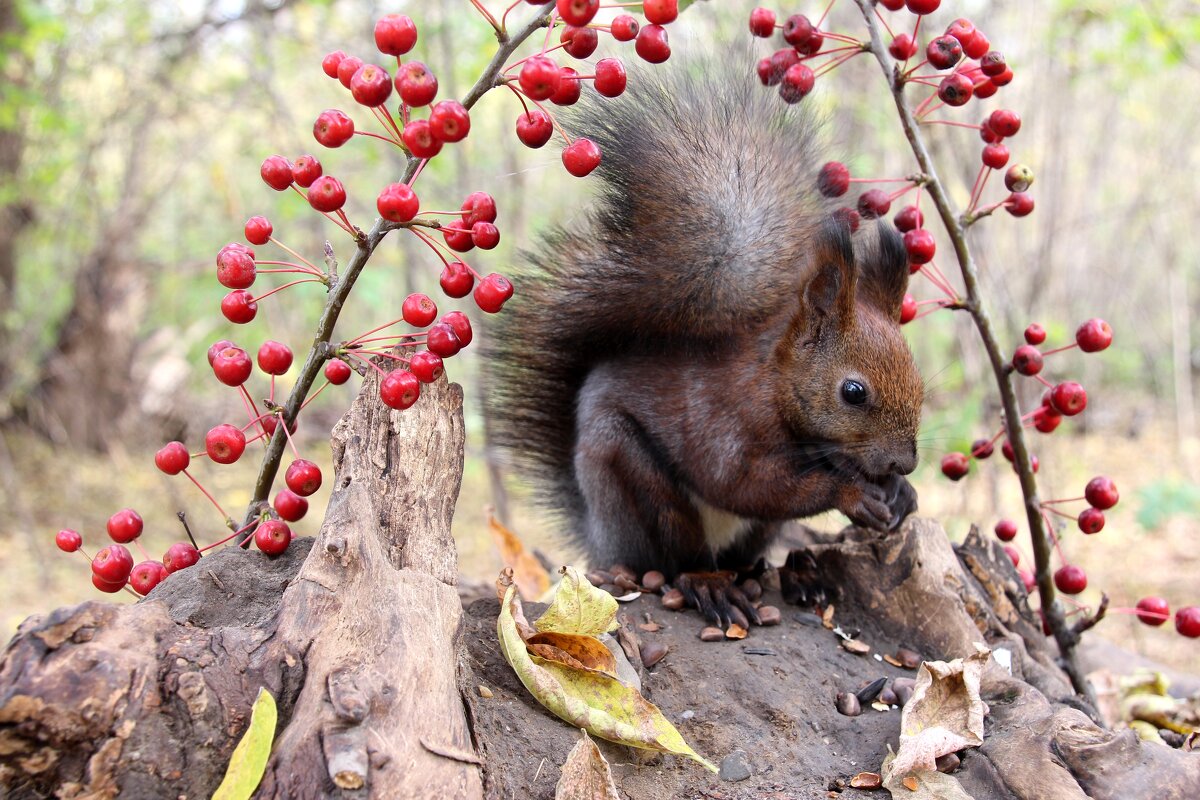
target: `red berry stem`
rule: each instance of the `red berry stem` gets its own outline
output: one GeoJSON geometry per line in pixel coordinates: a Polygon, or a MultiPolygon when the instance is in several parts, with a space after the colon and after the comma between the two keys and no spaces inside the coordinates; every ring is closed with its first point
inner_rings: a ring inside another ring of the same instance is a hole
{"type": "Polygon", "coordinates": [[[1046,503],[1042,503],[1044,511],[1058,516],[1073,522],[1077,519],[1077,515],[1067,513],[1050,506],[1046,503]]]}
{"type": "Polygon", "coordinates": [[[375,341],[385,337],[380,337],[374,339],[366,339],[370,335],[405,321],[403,317],[385,323],[365,332],[354,338],[344,343],[344,346],[350,346],[365,341],[375,341]]]}
{"type": "Polygon", "coordinates": [[[235,530],[228,536],[221,540],[202,548],[197,548],[201,554],[224,544],[230,541],[260,523],[261,519],[257,517],[235,530]]]}
{"type": "Polygon", "coordinates": [[[1041,502],[1043,507],[1053,505],[1086,500],[1086,496],[1078,496],[1080,497],[1046,500],[1041,502]]]}
{"type": "Polygon", "coordinates": [[[410,363],[411,359],[407,358],[382,350],[371,350],[364,349],[355,352],[362,354],[381,357],[391,360],[404,363],[410,363]]]}
{"type": "MultiPolygon", "coordinates": [[[[357,239],[357,237],[354,231],[336,217],[326,212],[319,212],[332,222],[357,239]]],[[[290,187],[308,203],[308,198],[306,193],[294,184],[290,187]]]]}
{"type": "Polygon", "coordinates": [[[314,277],[325,278],[324,273],[310,266],[305,266],[292,262],[273,260],[255,260],[255,265],[272,265],[286,267],[288,269],[277,269],[255,270],[261,273],[304,273],[313,275],[314,277]]]}
{"type": "Polygon", "coordinates": [[[243,401],[243,404],[252,423],[257,423],[259,426],[259,430],[264,436],[267,433],[265,425],[261,422],[261,417],[256,412],[254,402],[244,384],[240,384],[238,388],[243,401]]]}
{"type": "Polygon", "coordinates": [[[949,300],[955,303],[960,302],[957,294],[949,284],[948,280],[936,267],[932,261],[921,266],[919,272],[945,294],[949,300]]]}
{"type": "MultiPolygon", "coordinates": [[[[225,524],[232,528],[233,524],[232,518],[228,515],[208,490],[185,468],[182,472],[220,513],[225,524]]],[[[188,532],[190,538],[190,532],[185,524],[185,528],[188,532]]]]}
{"type": "Polygon", "coordinates": [[[307,398],[301,406],[300,410],[302,410],[306,407],[322,393],[327,388],[332,385],[330,381],[326,380],[314,393],[307,398]]]}
{"type": "Polygon", "coordinates": [[[558,20],[557,5],[551,9],[549,20],[540,53],[542,56],[546,53],[549,46],[550,36],[554,29],[558,20]]]}
{"type": "Polygon", "coordinates": [[[358,351],[349,351],[346,355],[361,360],[366,365],[372,368],[385,378],[388,373],[376,364],[374,360],[362,354],[358,351]]]}
{"type": "Polygon", "coordinates": [[[855,0],[870,33],[871,49],[889,86],[901,125],[917,163],[927,178],[926,186],[951,242],[958,261],[966,295],[963,306],[970,313],[991,364],[1001,398],[1009,442],[1013,451],[1013,462],[1020,482],[1031,534],[1036,576],[1044,617],[1059,647],[1064,669],[1075,690],[1095,708],[1097,700],[1094,690],[1080,666],[1075,649],[1080,635],[1066,623],[1054,583],[1051,566],[1053,539],[1042,513],[1036,480],[1020,419],[1020,411],[1006,353],[1001,348],[980,290],[978,272],[966,238],[967,219],[957,215],[922,137],[917,116],[927,114],[937,107],[925,100],[916,115],[910,108],[904,96],[904,86],[882,41],[879,26],[875,18],[873,0],[855,0]]]}
{"type": "Polygon", "coordinates": [[[1043,357],[1068,350],[1073,349],[1078,347],[1078,343],[1074,342],[1073,343],[1049,350],[1042,351],[1042,355],[1043,357]]]}
{"type": "Polygon", "coordinates": [[[886,20],[881,14],[877,8],[875,8],[874,13],[879,22],[881,23],[891,39],[895,39],[895,34],[886,20]]]}
{"type": "Polygon", "coordinates": [[[824,10],[818,19],[814,24],[814,29],[819,29],[828,15],[837,0],[829,0],[829,1],[824,10]]]}
{"type": "Polygon", "coordinates": [[[268,239],[269,242],[275,244],[294,258],[309,268],[315,275],[323,275],[323,272],[315,265],[299,253],[289,247],[274,237],[268,239]]]}
{"type": "Polygon", "coordinates": [[[400,143],[396,142],[393,138],[370,132],[369,131],[355,130],[352,135],[363,136],[378,139],[394,146],[401,146],[400,143]]]}
{"type": "Polygon", "coordinates": [[[469,0],[475,8],[492,27],[497,34],[502,34],[502,28],[489,11],[477,0],[469,0]]]}
{"type": "Polygon", "coordinates": [[[441,259],[444,265],[449,264],[442,253],[443,250],[456,260],[463,264],[472,275],[476,281],[482,280],[483,276],[472,267],[456,253],[444,245],[420,231],[415,229],[410,229],[412,233],[428,245],[441,259]]]}
{"type": "Polygon", "coordinates": [[[324,283],[325,281],[320,278],[307,278],[297,280],[284,284],[256,297],[252,298],[249,302],[257,303],[272,295],[290,287],[305,283],[315,282],[324,283]]]}
{"type": "Polygon", "coordinates": [[[1054,388],[1054,384],[1047,380],[1042,374],[1037,374],[1032,376],[1041,383],[1048,388],[1052,389],[1054,388]]]}
{"type": "Polygon", "coordinates": [[[814,77],[820,77],[828,74],[839,66],[843,64],[864,52],[861,47],[852,48],[853,52],[842,55],[828,61],[813,70],[814,77]]]}
{"type": "Polygon", "coordinates": [[[905,177],[901,178],[860,178],[850,177],[847,182],[854,183],[913,183],[912,178],[905,177]]]}
{"type": "Polygon", "coordinates": [[[386,139],[396,146],[401,146],[401,133],[390,113],[378,107],[372,106],[370,110],[383,127],[387,135],[386,139]]]}

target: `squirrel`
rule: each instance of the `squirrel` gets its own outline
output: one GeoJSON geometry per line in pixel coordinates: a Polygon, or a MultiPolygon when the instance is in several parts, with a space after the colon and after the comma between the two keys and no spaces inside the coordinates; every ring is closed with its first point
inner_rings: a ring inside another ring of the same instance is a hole
{"type": "Polygon", "coordinates": [[[675,68],[631,72],[628,91],[614,101],[582,103],[570,111],[568,130],[589,137],[601,147],[598,193],[582,224],[551,230],[515,277],[516,293],[485,345],[486,412],[491,438],[534,483],[544,504],[560,513],[565,531],[584,546],[593,566],[616,564],[678,576],[755,563],[786,522],[837,508],[857,524],[890,531],[916,508],[916,493],[904,478],[917,464],[916,437],[925,387],[898,325],[909,272],[905,250],[896,231],[882,222],[853,236],[844,217],[833,215],[816,188],[815,124],[810,113],[723,71],[675,68]]]}

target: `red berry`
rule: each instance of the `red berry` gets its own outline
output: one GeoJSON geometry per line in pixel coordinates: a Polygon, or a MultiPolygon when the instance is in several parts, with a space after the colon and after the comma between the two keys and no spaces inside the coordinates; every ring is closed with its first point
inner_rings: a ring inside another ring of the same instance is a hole
{"type": "Polygon", "coordinates": [[[283,520],[290,522],[297,522],[306,515],[309,505],[308,500],[298,495],[289,489],[285,488],[278,491],[272,504],[276,511],[283,520]]]}
{"type": "Polygon", "coordinates": [[[347,56],[339,63],[337,76],[339,81],[345,88],[349,89],[353,76],[364,63],[363,60],[353,56],[347,56]]]}
{"type": "Polygon", "coordinates": [[[977,99],[986,99],[996,94],[998,88],[992,79],[981,78],[977,78],[973,85],[973,96],[977,99]]]}
{"type": "Polygon", "coordinates": [[[785,48],[775,52],[768,60],[768,69],[759,71],[759,77],[765,85],[776,85],[782,80],[787,70],[800,62],[800,57],[794,48],[785,48]]]}
{"type": "Polygon", "coordinates": [[[1062,415],[1050,407],[1041,406],[1034,411],[1032,418],[1035,429],[1044,434],[1052,433],[1061,423],[1063,419],[1062,415]]]}
{"type": "Polygon", "coordinates": [[[350,88],[355,101],[367,107],[377,107],[383,105],[390,96],[393,88],[392,78],[388,72],[381,67],[371,64],[364,64],[356,72],[352,78],[350,88]]]}
{"type": "Polygon", "coordinates": [[[938,70],[948,69],[956,64],[961,60],[963,52],[961,43],[951,35],[944,35],[929,41],[926,52],[926,57],[932,67],[938,70]]]}
{"type": "Polygon", "coordinates": [[[637,19],[627,14],[623,14],[613,18],[610,27],[611,32],[615,40],[623,42],[633,40],[637,35],[640,25],[637,19]]]}
{"type": "Polygon", "coordinates": [[[260,216],[253,216],[247,220],[244,229],[245,237],[251,244],[258,245],[263,245],[267,243],[272,235],[273,227],[267,218],[260,216]]]}
{"type": "Polygon", "coordinates": [[[1028,326],[1024,332],[1024,337],[1027,343],[1031,345],[1038,345],[1044,342],[1046,337],[1046,331],[1040,324],[1034,323],[1028,326]]]}
{"type": "Polygon", "coordinates": [[[125,584],[134,565],[132,557],[128,549],[120,544],[113,544],[101,549],[92,560],[92,573],[105,582],[125,584]]]}
{"type": "Polygon", "coordinates": [[[480,221],[475,223],[471,228],[471,237],[474,245],[482,249],[494,249],[498,244],[500,239],[500,235],[497,227],[493,223],[480,221]]]}
{"type": "Polygon", "coordinates": [[[1026,344],[1018,347],[1014,353],[1012,361],[1013,366],[1019,374],[1030,376],[1038,374],[1043,368],[1044,360],[1040,351],[1032,345],[1026,344]]]}
{"type": "Polygon", "coordinates": [[[964,18],[960,18],[953,21],[947,28],[945,34],[956,38],[964,47],[969,43],[973,41],[977,33],[977,29],[971,21],[964,18]]]}
{"type": "Polygon", "coordinates": [[[136,593],[144,596],[150,593],[168,574],[166,568],[158,561],[144,561],[133,567],[129,576],[129,583],[136,593]]]}
{"type": "Polygon", "coordinates": [[[1087,575],[1080,567],[1073,565],[1065,565],[1057,570],[1054,574],[1054,582],[1059,591],[1069,595],[1077,595],[1087,588],[1087,575]]]}
{"type": "Polygon", "coordinates": [[[282,520],[268,519],[259,524],[255,531],[254,538],[255,543],[259,550],[270,556],[277,556],[286,551],[292,539],[292,533],[287,524],[282,520]]]}
{"type": "Polygon", "coordinates": [[[595,29],[566,25],[560,37],[560,42],[564,44],[564,51],[573,57],[579,59],[586,59],[594,53],[598,45],[598,35],[595,29]]]}
{"type": "Polygon", "coordinates": [[[600,5],[599,0],[557,0],[556,5],[558,15],[567,23],[574,26],[583,26],[588,24],[596,14],[600,5]]]}
{"type": "Polygon", "coordinates": [[[815,83],[815,75],[806,64],[798,63],[788,68],[784,74],[779,86],[779,92],[782,99],[789,104],[797,103],[810,93],[815,83]]]}
{"type": "Polygon", "coordinates": [[[435,136],[432,128],[427,120],[421,119],[415,119],[406,124],[402,131],[402,140],[415,157],[427,159],[432,158],[439,153],[443,145],[443,141],[435,136]]]}
{"type": "Polygon", "coordinates": [[[415,327],[422,328],[431,324],[437,315],[437,307],[433,300],[423,293],[412,293],[402,303],[402,316],[407,323],[415,327]]]}
{"type": "Polygon", "coordinates": [[[1010,137],[1016,135],[1020,129],[1021,123],[1021,117],[1011,110],[999,109],[990,114],[987,120],[987,127],[1003,137],[1010,137]]]}
{"type": "Polygon", "coordinates": [[[1003,54],[997,51],[988,51],[980,60],[980,69],[983,74],[992,77],[1000,75],[1007,69],[1005,58],[1003,54]]]}
{"type": "Polygon", "coordinates": [[[465,138],[470,130],[470,118],[468,110],[457,100],[445,100],[434,105],[430,113],[429,120],[430,129],[434,137],[443,142],[453,143],[458,142],[465,138]]]}
{"type": "Polygon", "coordinates": [[[561,155],[564,166],[568,172],[576,177],[583,177],[591,173],[599,164],[601,160],[601,152],[598,146],[587,137],[579,137],[570,145],[563,150],[561,155]]]}
{"type": "Polygon", "coordinates": [[[1007,85],[1013,81],[1014,73],[1010,67],[1006,67],[1003,72],[989,79],[990,83],[995,86],[1000,87],[1007,85]]]}
{"type": "Polygon", "coordinates": [[[442,358],[431,351],[419,351],[412,356],[409,367],[413,375],[422,383],[432,383],[443,374],[444,370],[442,358]]]}
{"type": "Polygon", "coordinates": [[[1112,343],[1113,334],[1111,326],[1103,320],[1096,318],[1087,321],[1078,328],[1075,335],[1076,341],[1082,351],[1088,353],[1101,351],[1107,348],[1112,343]]]}
{"type": "Polygon", "coordinates": [[[293,352],[289,347],[277,341],[267,340],[260,347],[257,354],[257,362],[260,369],[265,373],[278,376],[287,372],[293,361],[293,352]]]}
{"type": "Polygon", "coordinates": [[[427,343],[428,349],[443,358],[448,358],[458,353],[462,346],[453,328],[448,324],[441,322],[431,327],[428,332],[427,343]]]}
{"type": "Polygon", "coordinates": [[[958,71],[945,77],[941,82],[938,89],[938,97],[947,105],[954,107],[965,105],[971,99],[973,92],[973,81],[958,71]]]}
{"type": "Polygon", "coordinates": [[[481,310],[490,313],[496,313],[500,311],[503,305],[513,295],[513,285],[505,276],[493,272],[481,280],[474,290],[474,300],[481,310]]]}
{"type": "Polygon", "coordinates": [[[940,5],[941,0],[905,0],[905,4],[910,11],[915,14],[922,15],[930,14],[937,10],[940,5]]]}
{"type": "Polygon", "coordinates": [[[1085,487],[1085,499],[1094,509],[1106,510],[1115,506],[1119,500],[1119,493],[1113,481],[1108,476],[1098,476],[1091,479],[1085,487]]]}
{"type": "Polygon", "coordinates": [[[616,97],[624,92],[627,82],[626,72],[621,62],[614,58],[605,58],[596,63],[594,85],[601,95],[608,97],[616,97]]]}
{"type": "Polygon", "coordinates": [[[1021,579],[1027,594],[1035,590],[1036,586],[1036,578],[1032,570],[1026,569],[1018,569],[1018,573],[1021,579]]]}
{"type": "Polygon", "coordinates": [[[945,455],[941,462],[941,469],[944,475],[954,481],[958,481],[967,475],[969,471],[969,462],[966,456],[961,453],[955,452],[945,455]]]}
{"type": "Polygon", "coordinates": [[[143,530],[144,523],[139,514],[132,509],[127,508],[113,514],[108,520],[106,526],[107,532],[114,542],[125,544],[131,542],[140,536],[143,530]]]}
{"type": "Polygon", "coordinates": [[[1001,451],[1004,458],[1010,462],[1015,463],[1015,455],[1010,441],[1006,438],[1002,444],[1001,451]]]}
{"type": "Polygon", "coordinates": [[[470,231],[461,219],[451,221],[440,228],[446,243],[450,248],[459,252],[467,252],[474,248],[474,242],[470,231]]]}
{"type": "Polygon", "coordinates": [[[1194,606],[1190,606],[1179,609],[1175,614],[1175,625],[1177,632],[1186,637],[1192,638],[1196,638],[1200,637],[1200,607],[1194,606]]]}
{"type": "Polygon", "coordinates": [[[775,29],[776,19],[776,15],[772,10],[760,7],[753,10],[750,15],[749,20],[749,27],[753,36],[761,38],[767,38],[773,35],[775,29]]]}
{"type": "Polygon", "coordinates": [[[339,110],[330,109],[321,113],[314,122],[313,135],[317,142],[329,148],[337,148],[344,144],[352,138],[355,129],[353,121],[345,114],[339,110]]]}
{"type": "Polygon", "coordinates": [[[256,269],[253,255],[245,250],[226,245],[219,253],[216,260],[218,282],[230,289],[245,289],[251,286],[256,278],[256,269]]]}
{"type": "Polygon", "coordinates": [[[444,293],[448,296],[454,298],[464,297],[471,293],[474,283],[474,276],[463,262],[454,261],[446,264],[441,274],[439,282],[444,293]]]}
{"type": "Polygon", "coordinates": [[[857,210],[847,207],[841,207],[833,211],[831,216],[846,225],[850,232],[852,234],[858,230],[860,223],[861,216],[857,210]]]}
{"type": "Polygon", "coordinates": [[[127,584],[127,579],[114,582],[104,580],[98,574],[93,573],[91,577],[92,582],[95,588],[103,592],[110,593],[115,593],[120,591],[127,584]]]}
{"type": "Polygon", "coordinates": [[[1066,381],[1055,386],[1051,391],[1051,402],[1054,409],[1064,416],[1073,416],[1081,412],[1086,408],[1087,402],[1086,390],[1078,383],[1073,381],[1066,381]]]}
{"type": "Polygon", "coordinates": [[[480,191],[469,194],[459,209],[464,212],[463,220],[469,227],[480,221],[495,222],[497,215],[496,203],[490,194],[480,191]]]}
{"type": "Polygon", "coordinates": [[[220,306],[223,316],[234,324],[246,324],[252,321],[256,316],[258,308],[253,296],[248,291],[237,289],[228,293],[222,300],[220,306]]]}
{"type": "Polygon", "coordinates": [[[322,61],[322,69],[328,77],[336,79],[338,76],[338,68],[342,60],[346,58],[344,51],[338,50],[325,55],[322,61]]]}
{"type": "MultiPolygon", "coordinates": [[[[279,419],[279,415],[270,415],[259,420],[259,424],[265,432],[268,438],[273,436],[277,428],[279,419]]],[[[288,427],[289,433],[294,434],[298,426],[298,420],[294,419],[288,427]]]]}
{"type": "Polygon", "coordinates": [[[219,352],[228,347],[236,347],[233,343],[227,340],[220,340],[210,345],[210,346],[207,352],[208,361],[211,367],[215,362],[216,357],[219,352]]]}
{"type": "Polygon", "coordinates": [[[872,219],[885,216],[890,208],[891,201],[887,193],[880,189],[871,189],[860,195],[857,206],[858,211],[864,219],[872,219]]]}
{"type": "Polygon", "coordinates": [[[301,497],[307,497],[315,493],[320,488],[322,481],[321,471],[315,463],[305,459],[296,459],[289,466],[285,473],[285,483],[290,490],[301,497]]]}
{"type": "Polygon", "coordinates": [[[879,0],[879,4],[892,11],[898,11],[904,7],[904,0],[879,0]]]}
{"type": "Polygon", "coordinates": [[[1105,522],[1105,517],[1102,510],[1094,508],[1089,508],[1080,513],[1077,519],[1077,523],[1080,530],[1085,534],[1094,534],[1099,532],[1103,529],[1105,522]]]}
{"type": "Polygon", "coordinates": [[[394,79],[395,87],[403,102],[411,107],[420,107],[426,105],[432,101],[436,95],[439,87],[437,78],[423,62],[411,61],[401,65],[398,69],[394,79]]]}
{"type": "Polygon", "coordinates": [[[264,160],[260,169],[260,175],[266,184],[277,191],[283,191],[289,188],[293,182],[292,165],[287,159],[279,155],[273,155],[264,160]]]}
{"type": "Polygon", "coordinates": [[[332,384],[337,385],[341,385],[347,382],[351,375],[352,371],[350,367],[345,361],[335,358],[327,362],[324,368],[324,374],[326,379],[332,384]]]}
{"type": "Polygon", "coordinates": [[[637,55],[647,62],[654,64],[665,62],[669,58],[671,53],[666,30],[657,24],[650,24],[641,28],[636,36],[635,49],[637,55]]]}
{"type": "Polygon", "coordinates": [[[520,141],[528,147],[536,149],[545,145],[550,139],[553,133],[553,124],[548,114],[538,108],[532,108],[517,118],[516,125],[516,132],[520,141]]]}
{"type": "Polygon", "coordinates": [[[925,264],[932,260],[936,251],[935,241],[932,233],[925,229],[918,228],[904,233],[903,242],[911,264],[925,264]]]}
{"type": "Polygon", "coordinates": [[[1003,144],[997,143],[987,145],[983,148],[982,155],[982,161],[984,165],[992,169],[1001,169],[1007,164],[1010,156],[1009,149],[1003,144]]]}
{"type": "Polygon", "coordinates": [[[309,189],[307,197],[311,207],[318,211],[326,213],[334,212],[342,208],[346,200],[346,192],[341,182],[336,178],[328,175],[324,175],[316,180],[309,189]]]}
{"type": "Polygon", "coordinates": [[[178,542],[171,545],[166,552],[162,560],[167,573],[170,574],[193,565],[200,559],[200,553],[192,544],[184,542],[178,542]]]}
{"type": "Polygon", "coordinates": [[[460,348],[464,348],[468,346],[473,339],[473,330],[469,319],[466,314],[460,311],[453,311],[444,315],[440,322],[450,326],[454,332],[458,340],[460,348]]]}
{"type": "Polygon", "coordinates": [[[649,22],[661,25],[667,24],[675,20],[678,15],[678,0],[646,0],[643,4],[643,13],[649,22]]]}
{"type": "Polygon", "coordinates": [[[523,91],[530,99],[538,101],[547,99],[553,95],[557,89],[561,78],[559,69],[552,59],[545,56],[537,55],[526,60],[518,75],[518,80],[523,91]]]}
{"type": "Polygon", "coordinates": [[[214,427],[207,432],[205,439],[205,448],[211,460],[219,464],[230,464],[236,462],[244,452],[246,445],[246,438],[242,431],[231,424],[224,423],[214,427]]]}
{"type": "Polygon", "coordinates": [[[796,14],[789,17],[783,25],[783,37],[786,42],[798,50],[802,47],[806,47],[815,27],[806,15],[796,14]]]}
{"type": "Polygon", "coordinates": [[[989,458],[994,452],[994,445],[991,439],[977,439],[972,443],[971,450],[971,454],[974,458],[982,460],[989,458]]]}
{"type": "Polygon", "coordinates": [[[70,529],[63,529],[56,534],[55,541],[57,547],[64,552],[75,552],[82,546],[82,536],[77,532],[70,529]]]}
{"type": "Polygon", "coordinates": [[[293,178],[296,184],[303,188],[309,188],[313,182],[323,174],[323,169],[318,159],[311,155],[302,155],[294,161],[292,167],[293,178]]]}
{"type": "Polygon", "coordinates": [[[213,358],[212,365],[214,373],[218,380],[229,386],[240,386],[248,379],[252,371],[253,365],[246,351],[238,347],[231,345],[220,350],[213,358]]]}
{"type": "Polygon", "coordinates": [[[990,49],[990,42],[983,32],[976,29],[974,36],[970,41],[963,43],[964,52],[967,57],[974,59],[982,58],[990,49]]]}
{"type": "Polygon", "coordinates": [[[415,45],[418,38],[418,34],[416,26],[412,19],[405,15],[399,14],[389,14],[377,20],[374,31],[375,41],[378,48],[384,54],[394,56],[401,56],[409,52],[415,45]]]}
{"type": "Polygon", "coordinates": [[[1165,599],[1157,596],[1151,596],[1140,599],[1136,605],[1138,619],[1143,623],[1150,626],[1160,626],[1166,622],[1170,615],[1169,605],[1165,599]]]}
{"type": "Polygon", "coordinates": [[[1001,519],[995,526],[994,530],[998,539],[1005,542],[1012,541],[1017,536],[1018,530],[1017,525],[1013,520],[1007,519],[1001,519]]]}
{"type": "Polygon", "coordinates": [[[1025,192],[1032,185],[1035,176],[1032,169],[1025,165],[1021,164],[1014,164],[1006,171],[1005,178],[1005,186],[1011,192],[1025,192]]]}
{"type": "Polygon", "coordinates": [[[917,304],[912,295],[906,293],[902,300],[900,315],[900,324],[906,324],[914,319],[918,310],[917,304]]]}
{"type": "Polygon", "coordinates": [[[380,396],[385,405],[398,410],[403,410],[412,406],[420,396],[420,382],[412,373],[404,369],[396,369],[383,378],[379,388],[380,396]]]}
{"type": "Polygon", "coordinates": [[[909,205],[904,207],[898,212],[894,218],[894,222],[897,229],[902,232],[907,232],[922,227],[923,223],[923,215],[915,205],[909,205]]]}
{"type": "Polygon", "coordinates": [[[389,221],[397,223],[404,223],[413,219],[419,211],[419,199],[413,190],[408,185],[401,183],[393,183],[385,187],[377,198],[377,210],[381,217],[389,221]]]}
{"type": "Polygon", "coordinates": [[[551,102],[560,106],[567,106],[575,104],[581,96],[581,85],[577,71],[569,67],[562,67],[561,72],[559,87],[555,94],[550,98],[551,102]]]}
{"type": "Polygon", "coordinates": [[[1005,208],[1013,217],[1022,217],[1026,216],[1034,210],[1034,201],[1032,197],[1026,193],[1014,192],[1005,200],[1005,208]]]}
{"type": "Polygon", "coordinates": [[[849,190],[850,172],[846,165],[840,162],[830,161],[823,166],[818,174],[817,182],[818,188],[822,195],[832,198],[842,196],[849,190]]]}
{"type": "Polygon", "coordinates": [[[888,47],[888,51],[896,60],[903,61],[907,60],[917,53],[918,49],[918,44],[911,36],[906,33],[901,33],[893,38],[888,47]]]}
{"type": "Polygon", "coordinates": [[[1011,560],[1014,567],[1018,566],[1020,562],[1020,553],[1016,548],[1010,545],[1004,545],[1003,548],[1005,552],[1011,560]]]}

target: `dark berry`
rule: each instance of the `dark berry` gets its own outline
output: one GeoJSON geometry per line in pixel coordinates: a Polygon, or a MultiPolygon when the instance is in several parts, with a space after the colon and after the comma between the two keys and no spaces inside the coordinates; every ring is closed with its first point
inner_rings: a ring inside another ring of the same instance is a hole
{"type": "Polygon", "coordinates": [[[764,76],[760,69],[760,77],[765,85],[775,85],[782,81],[784,74],[793,66],[800,63],[800,56],[793,48],[785,48],[776,51],[768,60],[769,68],[764,76]]]}
{"type": "Polygon", "coordinates": [[[948,69],[960,61],[963,53],[961,43],[951,35],[944,35],[929,41],[926,52],[926,57],[932,67],[938,70],[948,69]]]}
{"type": "Polygon", "coordinates": [[[989,458],[994,452],[994,445],[992,440],[982,438],[974,441],[971,447],[971,454],[974,458],[982,460],[989,458]]]}
{"type": "Polygon", "coordinates": [[[1089,508],[1080,513],[1077,519],[1077,523],[1080,530],[1085,534],[1094,534],[1099,532],[1103,529],[1105,522],[1105,517],[1103,511],[1095,508],[1089,508]]]}
{"type": "Polygon", "coordinates": [[[1186,637],[1191,638],[1196,638],[1200,637],[1200,607],[1196,606],[1190,606],[1179,609],[1175,614],[1175,625],[1177,632],[1186,637]]]}
{"type": "Polygon", "coordinates": [[[803,99],[813,88],[815,81],[815,76],[811,69],[804,63],[798,63],[787,69],[779,85],[779,94],[784,101],[790,104],[796,103],[803,99]]]}
{"type": "Polygon", "coordinates": [[[901,33],[893,38],[888,47],[888,50],[892,57],[899,61],[906,61],[916,54],[918,50],[918,44],[908,33],[901,33]]]}
{"type": "Polygon", "coordinates": [[[833,211],[831,215],[833,218],[846,225],[851,234],[855,233],[859,228],[861,216],[857,210],[847,207],[841,207],[833,211]]]}
{"type": "Polygon", "coordinates": [[[899,320],[902,325],[912,321],[916,316],[918,309],[916,301],[911,294],[906,293],[902,300],[899,320]]]}
{"type": "Polygon", "coordinates": [[[1008,68],[1003,54],[997,51],[988,51],[980,60],[980,68],[983,74],[992,77],[1000,75],[1008,68]]]}
{"type": "Polygon", "coordinates": [[[887,193],[880,189],[871,189],[860,195],[856,208],[863,218],[872,219],[885,216],[890,208],[891,201],[887,193]]]}
{"type": "Polygon", "coordinates": [[[1038,374],[1043,368],[1044,360],[1040,351],[1032,345],[1026,344],[1018,347],[1014,353],[1012,363],[1015,370],[1020,374],[1030,376],[1038,374]]]}
{"type": "Polygon", "coordinates": [[[998,539],[1005,542],[1012,541],[1017,536],[1018,530],[1017,525],[1013,520],[1007,519],[1002,519],[996,523],[994,530],[998,539]]]}
{"type": "Polygon", "coordinates": [[[1005,208],[1013,217],[1022,217],[1026,216],[1033,211],[1035,203],[1032,197],[1028,193],[1014,192],[1005,200],[1005,208]]]}
{"type": "Polygon", "coordinates": [[[894,223],[897,229],[902,233],[922,227],[924,219],[923,215],[915,205],[909,205],[902,208],[894,217],[894,223]]]}
{"type": "Polygon", "coordinates": [[[970,466],[967,457],[961,453],[956,452],[945,455],[941,462],[941,469],[944,475],[954,481],[960,480],[968,474],[970,466]]]}
{"type": "Polygon", "coordinates": [[[973,82],[962,73],[956,72],[945,77],[938,86],[938,97],[947,105],[954,107],[965,105],[971,99],[973,92],[973,82]]]}
{"type": "Polygon", "coordinates": [[[807,16],[800,14],[796,14],[789,17],[783,25],[783,39],[795,48],[805,47],[815,28],[807,16]]]}
{"type": "Polygon", "coordinates": [[[817,183],[819,191],[825,196],[830,198],[843,196],[849,189],[850,173],[848,167],[842,162],[830,161],[823,166],[818,174],[817,183]]]}
{"type": "Polygon", "coordinates": [[[941,0],[905,0],[905,4],[910,12],[915,14],[922,15],[930,14],[937,10],[940,5],[941,0]]]}
{"type": "Polygon", "coordinates": [[[749,29],[753,36],[761,38],[767,38],[773,35],[775,30],[776,18],[774,11],[762,7],[753,9],[750,15],[749,20],[749,29]]]}

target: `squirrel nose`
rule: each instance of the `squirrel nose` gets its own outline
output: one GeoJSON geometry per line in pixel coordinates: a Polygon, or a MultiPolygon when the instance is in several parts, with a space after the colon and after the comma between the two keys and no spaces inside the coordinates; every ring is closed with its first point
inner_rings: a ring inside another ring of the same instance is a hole
{"type": "Polygon", "coordinates": [[[906,455],[895,457],[890,463],[889,471],[896,474],[905,475],[912,473],[915,469],[917,464],[917,457],[915,445],[913,445],[911,452],[906,455]]]}

